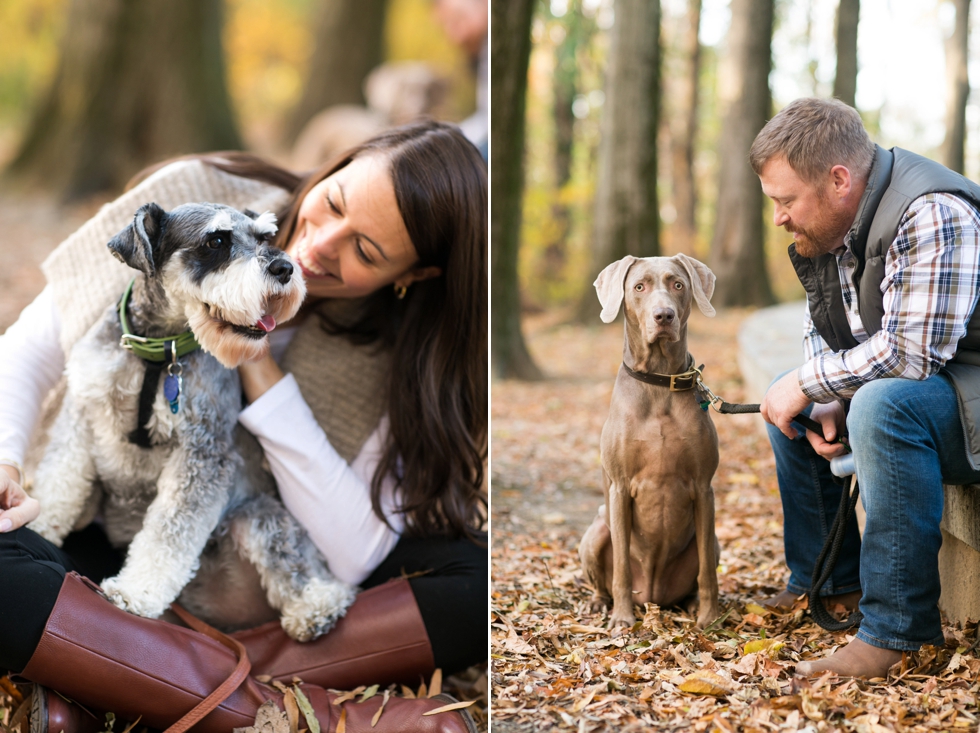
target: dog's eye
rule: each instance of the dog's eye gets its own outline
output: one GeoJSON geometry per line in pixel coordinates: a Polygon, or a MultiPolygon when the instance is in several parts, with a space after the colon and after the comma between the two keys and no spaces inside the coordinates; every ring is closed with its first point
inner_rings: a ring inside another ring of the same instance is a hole
{"type": "Polygon", "coordinates": [[[644,283],[640,282],[634,286],[635,291],[640,292],[644,291],[644,283]]]}
{"type": "Polygon", "coordinates": [[[227,241],[226,235],[222,234],[214,234],[209,237],[206,243],[209,248],[214,249],[218,249],[224,247],[227,241]]]}
{"type": "Polygon", "coordinates": [[[675,281],[674,284],[674,288],[678,290],[682,290],[684,288],[684,284],[683,283],[679,281],[675,281]]]}

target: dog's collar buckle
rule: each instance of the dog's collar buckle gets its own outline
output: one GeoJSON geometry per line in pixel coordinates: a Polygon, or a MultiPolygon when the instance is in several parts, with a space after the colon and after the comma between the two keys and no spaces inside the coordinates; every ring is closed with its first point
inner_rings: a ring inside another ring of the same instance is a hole
{"type": "Polygon", "coordinates": [[[680,391],[686,391],[693,388],[700,373],[696,368],[681,374],[669,375],[669,391],[673,392],[680,391]]]}
{"type": "Polygon", "coordinates": [[[693,358],[689,357],[689,366],[687,370],[678,374],[664,374],[643,372],[632,369],[624,362],[623,367],[627,374],[637,380],[651,385],[665,387],[672,392],[689,391],[696,388],[701,382],[703,365],[699,367],[694,366],[693,358]]]}
{"type": "Polygon", "coordinates": [[[188,330],[174,336],[168,336],[161,338],[154,338],[139,336],[131,332],[127,316],[127,306],[135,281],[135,277],[128,285],[119,302],[117,308],[122,333],[119,344],[121,348],[125,349],[147,362],[162,363],[166,361],[165,344],[169,342],[177,357],[181,357],[196,350],[200,347],[192,331],[188,330]]]}
{"type": "Polygon", "coordinates": [[[131,333],[125,333],[121,335],[119,346],[133,352],[134,347],[131,341],[135,341],[142,344],[147,343],[148,339],[131,333]]]}

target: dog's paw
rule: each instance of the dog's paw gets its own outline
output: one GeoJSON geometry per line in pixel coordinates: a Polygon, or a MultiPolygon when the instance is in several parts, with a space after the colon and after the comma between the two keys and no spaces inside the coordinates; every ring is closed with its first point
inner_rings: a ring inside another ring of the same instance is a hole
{"type": "Polygon", "coordinates": [[[605,611],[610,606],[610,600],[597,594],[590,599],[589,606],[589,611],[594,614],[601,613],[605,611]]]}
{"type": "Polygon", "coordinates": [[[713,607],[709,607],[705,610],[699,612],[696,624],[697,628],[702,630],[706,628],[717,619],[718,619],[721,614],[717,605],[713,607]]]}
{"type": "Polygon", "coordinates": [[[609,629],[615,629],[621,627],[632,627],[636,620],[632,608],[625,610],[618,608],[614,605],[609,617],[609,629]]]}
{"type": "Polygon", "coordinates": [[[337,580],[325,580],[315,577],[303,589],[301,596],[287,599],[281,610],[281,624],[285,632],[292,638],[300,642],[313,640],[330,630],[356,598],[356,588],[337,580]]]}
{"type": "Polygon", "coordinates": [[[119,608],[133,614],[148,618],[158,618],[166,608],[168,604],[153,597],[151,593],[144,590],[133,589],[117,576],[101,582],[101,587],[104,593],[111,602],[119,608]]]}

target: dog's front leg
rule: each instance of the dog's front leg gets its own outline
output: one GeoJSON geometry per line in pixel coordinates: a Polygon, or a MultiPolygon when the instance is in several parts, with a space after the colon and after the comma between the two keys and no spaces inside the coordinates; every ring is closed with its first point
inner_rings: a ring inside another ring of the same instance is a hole
{"type": "Polygon", "coordinates": [[[699,607],[697,626],[703,630],[720,615],[718,600],[718,584],[717,580],[718,550],[714,524],[714,497],[712,488],[709,484],[706,488],[699,489],[695,503],[695,529],[699,563],[698,576],[698,589],[699,607]]]}
{"type": "Polygon", "coordinates": [[[630,551],[630,546],[632,523],[632,498],[627,481],[619,479],[613,481],[609,487],[608,500],[611,540],[613,555],[613,568],[612,589],[613,607],[609,618],[610,628],[623,625],[632,626],[635,620],[633,609],[632,582],[632,573],[630,551]]]}
{"type": "Polygon", "coordinates": [[[217,445],[215,440],[209,450],[194,451],[182,446],[175,449],[166,462],[158,482],[158,492],[145,515],[142,527],[130,544],[125,564],[118,576],[103,582],[102,588],[114,603],[125,610],[149,618],[158,618],[197,572],[200,556],[210,535],[217,525],[227,501],[236,472],[234,455],[230,445],[217,445]]]}
{"type": "Polygon", "coordinates": [[[93,491],[96,471],[94,464],[93,438],[90,424],[69,392],[65,396],[62,408],[50,432],[51,440],[38,467],[31,493],[40,504],[41,514],[28,526],[33,530],[59,547],[64,539],[72,530],[82,513],[93,491]]]}
{"type": "Polygon", "coordinates": [[[281,612],[281,624],[287,634],[298,641],[309,641],[329,631],[354,601],[356,594],[354,587],[337,579],[328,571],[326,562],[303,528],[279,501],[268,495],[260,495],[242,505],[227,521],[239,555],[252,563],[259,575],[270,605],[281,612]]]}

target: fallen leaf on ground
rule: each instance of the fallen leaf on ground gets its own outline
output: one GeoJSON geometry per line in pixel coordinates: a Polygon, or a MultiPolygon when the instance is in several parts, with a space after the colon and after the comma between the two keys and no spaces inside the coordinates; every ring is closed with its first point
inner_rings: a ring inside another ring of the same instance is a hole
{"type": "Polygon", "coordinates": [[[233,733],[289,733],[291,727],[285,712],[279,709],[275,702],[270,700],[261,705],[257,710],[255,721],[253,726],[233,729],[233,733]]]}
{"type": "Polygon", "coordinates": [[[694,694],[707,695],[722,697],[732,694],[734,690],[730,681],[712,672],[704,670],[700,670],[687,676],[684,681],[679,687],[680,690],[694,694]]]}

